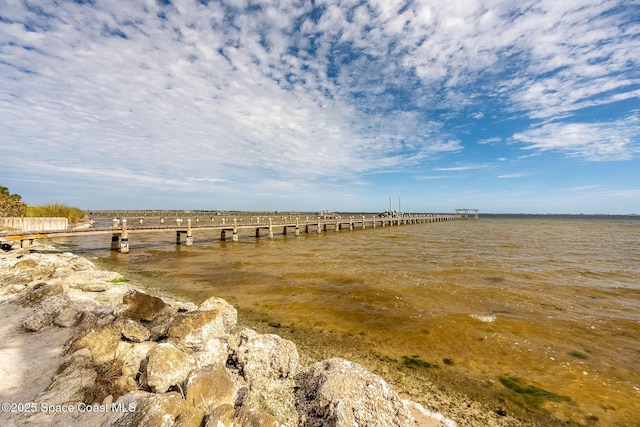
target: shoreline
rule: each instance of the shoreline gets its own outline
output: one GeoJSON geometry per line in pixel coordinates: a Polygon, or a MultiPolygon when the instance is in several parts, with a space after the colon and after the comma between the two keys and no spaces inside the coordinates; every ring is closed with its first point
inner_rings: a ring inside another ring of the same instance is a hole
{"type": "MultiPolygon", "coordinates": [[[[398,395],[383,379],[367,371],[358,364],[335,358],[309,365],[297,364],[301,358],[294,343],[272,334],[260,334],[237,325],[237,311],[224,301],[212,296],[206,308],[166,297],[157,298],[135,289],[135,284],[126,282],[119,273],[99,270],[85,258],[61,251],[54,246],[37,244],[29,255],[16,250],[0,254],[0,318],[2,322],[0,333],[5,344],[0,353],[1,366],[12,366],[4,373],[6,378],[0,390],[0,399],[11,406],[0,414],[3,425],[79,422],[91,425],[118,425],[136,414],[109,411],[87,414],[86,405],[105,406],[126,403],[144,409],[148,416],[151,400],[174,400],[197,372],[218,366],[218,375],[230,378],[232,395],[223,415],[206,409],[191,416],[202,419],[237,420],[258,408],[260,416],[283,425],[301,425],[303,420],[312,425],[322,399],[314,395],[337,378],[335,371],[347,371],[347,379],[353,383],[348,393],[358,392],[358,382],[366,381],[381,384],[381,396],[367,396],[377,402],[375,407],[388,408],[388,414],[367,412],[360,413],[361,422],[387,416],[396,425],[429,427],[457,425],[455,421],[398,395]],[[164,306],[162,315],[171,314],[169,339],[163,331],[155,338],[134,336],[124,339],[119,330],[126,324],[136,329],[137,325],[150,326],[155,319],[145,321],[136,314],[131,319],[131,299],[134,294],[164,306]],[[164,389],[166,385],[155,387],[149,365],[154,359],[149,348],[175,347],[191,369],[186,377],[164,389]],[[86,396],[88,387],[102,380],[104,365],[109,363],[117,353],[138,353],[145,345],[147,352],[134,358],[142,368],[126,372],[123,367],[110,381],[119,384],[127,393],[112,393],[93,401],[86,396]],[[252,345],[262,348],[272,346],[288,348],[287,358],[266,355],[272,359],[264,360],[264,351],[255,352],[252,345]],[[211,329],[211,324],[223,325],[216,338],[210,336],[194,338],[193,330],[211,329]],[[97,331],[108,331],[111,340],[96,342],[84,340],[97,331]],[[304,387],[314,398],[302,404],[294,391],[304,387]],[[201,314],[215,319],[204,327],[192,323],[201,314]],[[175,325],[176,318],[190,318],[187,329],[175,325]],[[111,353],[99,355],[101,346],[110,347],[111,353]],[[274,364],[280,367],[276,376],[270,370],[274,364]],[[63,412],[64,407],[74,408],[72,412],[63,412]],[[322,375],[314,372],[324,366],[322,375]],[[45,413],[48,407],[54,407],[51,413],[45,413]],[[212,317],[211,311],[221,314],[212,317]],[[115,323],[119,329],[114,333],[115,323]]],[[[322,398],[336,403],[346,401],[340,390],[331,390],[322,398]]],[[[175,419],[184,421],[185,416],[178,414],[175,419]]],[[[316,420],[321,425],[338,425],[316,420]]]]}

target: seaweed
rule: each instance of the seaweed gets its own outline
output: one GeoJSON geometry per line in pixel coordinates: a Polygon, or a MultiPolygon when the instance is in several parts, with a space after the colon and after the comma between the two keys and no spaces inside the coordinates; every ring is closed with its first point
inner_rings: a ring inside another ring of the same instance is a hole
{"type": "Polygon", "coordinates": [[[586,360],[589,358],[586,354],[576,351],[572,351],[567,354],[575,358],[580,359],[586,360]]]}
{"type": "Polygon", "coordinates": [[[109,283],[124,283],[129,282],[129,279],[122,277],[111,279],[106,281],[109,283]]]}
{"type": "Polygon", "coordinates": [[[548,401],[554,402],[567,403],[573,405],[575,404],[571,398],[567,396],[557,394],[543,389],[533,385],[527,384],[525,380],[515,377],[500,377],[499,380],[502,385],[506,388],[520,396],[524,403],[528,406],[540,407],[544,403],[548,401]]]}
{"type": "Polygon", "coordinates": [[[419,355],[415,355],[411,356],[402,356],[402,361],[405,366],[413,369],[418,368],[424,368],[428,369],[439,368],[438,364],[433,364],[426,361],[421,360],[419,355]]]}

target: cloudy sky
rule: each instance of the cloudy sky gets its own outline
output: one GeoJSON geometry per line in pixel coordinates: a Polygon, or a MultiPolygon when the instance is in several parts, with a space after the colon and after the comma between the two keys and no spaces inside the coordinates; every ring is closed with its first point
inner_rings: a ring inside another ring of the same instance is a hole
{"type": "Polygon", "coordinates": [[[449,212],[461,207],[479,208],[483,212],[570,213],[640,213],[640,0],[307,0],[0,0],[0,183],[31,204],[60,202],[88,209],[204,209],[382,211],[388,207],[389,196],[401,197],[404,211],[449,212]]]}

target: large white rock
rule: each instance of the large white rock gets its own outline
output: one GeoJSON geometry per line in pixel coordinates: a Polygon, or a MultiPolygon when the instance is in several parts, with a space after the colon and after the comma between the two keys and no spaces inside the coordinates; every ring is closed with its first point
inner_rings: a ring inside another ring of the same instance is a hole
{"type": "Polygon", "coordinates": [[[415,426],[415,420],[396,392],[381,378],[369,372],[360,365],[340,358],[332,358],[314,364],[301,374],[298,380],[298,407],[306,415],[307,425],[334,427],[366,426],[373,427],[398,427],[415,426]]]}
{"type": "Polygon", "coordinates": [[[244,329],[237,334],[230,336],[229,341],[231,357],[232,362],[244,378],[248,381],[258,378],[271,378],[275,379],[292,377],[296,374],[299,361],[299,355],[295,344],[276,335],[268,334],[260,334],[250,329],[244,329]]]}
{"type": "Polygon", "coordinates": [[[182,383],[188,376],[195,365],[193,358],[170,343],[162,343],[149,350],[146,367],[146,383],[155,393],[164,393],[171,387],[182,383]]]}

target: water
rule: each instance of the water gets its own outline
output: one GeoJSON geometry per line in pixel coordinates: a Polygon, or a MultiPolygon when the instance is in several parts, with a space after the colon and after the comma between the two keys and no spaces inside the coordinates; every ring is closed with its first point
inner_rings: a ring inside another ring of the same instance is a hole
{"type": "Polygon", "coordinates": [[[217,232],[194,232],[194,247],[175,246],[175,234],[130,234],[130,254],[111,252],[108,236],[61,239],[57,242],[155,291],[198,302],[215,295],[226,299],[238,308],[241,318],[296,341],[301,351],[311,358],[339,355],[359,361],[420,401],[426,383],[465,393],[494,407],[532,419],[547,416],[591,426],[640,425],[640,219],[541,218],[492,218],[348,231],[256,238],[247,233],[237,242],[220,242],[217,232]]]}

